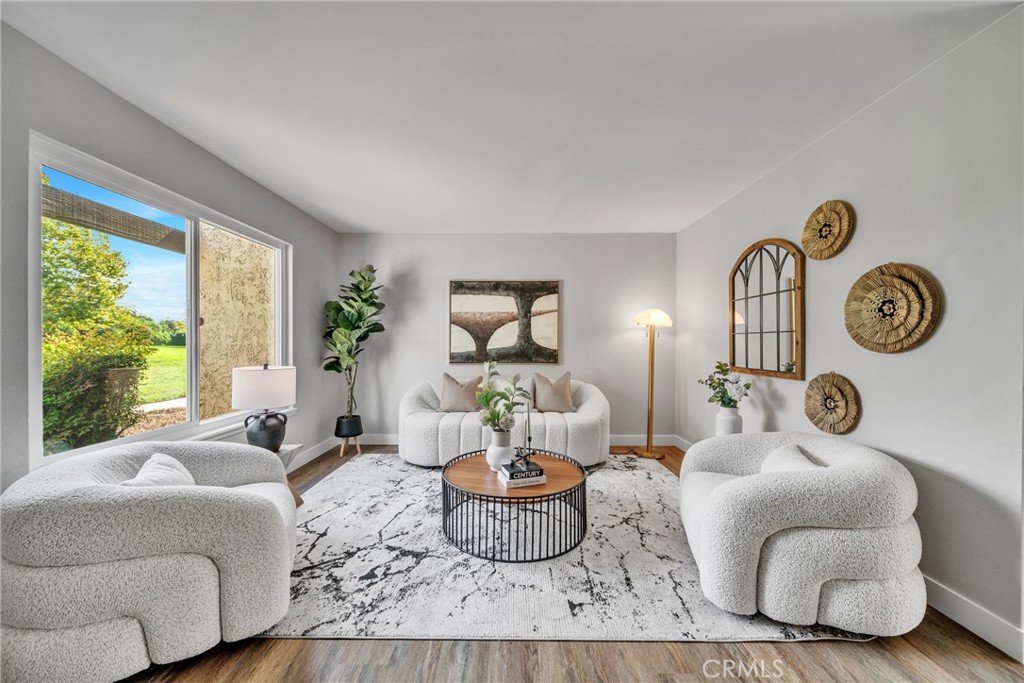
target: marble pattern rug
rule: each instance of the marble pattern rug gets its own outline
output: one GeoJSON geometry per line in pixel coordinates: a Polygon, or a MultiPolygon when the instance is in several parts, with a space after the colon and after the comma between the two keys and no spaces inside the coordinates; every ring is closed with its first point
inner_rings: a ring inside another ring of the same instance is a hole
{"type": "Polygon", "coordinates": [[[523,564],[494,563],[467,555],[454,548],[441,533],[440,470],[409,465],[394,454],[363,454],[343,465],[302,495],[305,501],[298,511],[298,549],[292,577],[291,606],[285,619],[263,634],[269,637],[443,639],[689,641],[869,639],[827,627],[785,625],[761,616],[736,616],[720,610],[702,596],[696,565],[687,545],[678,510],[678,479],[656,461],[616,456],[591,471],[587,482],[589,527],[582,545],[557,559],[523,564]]]}

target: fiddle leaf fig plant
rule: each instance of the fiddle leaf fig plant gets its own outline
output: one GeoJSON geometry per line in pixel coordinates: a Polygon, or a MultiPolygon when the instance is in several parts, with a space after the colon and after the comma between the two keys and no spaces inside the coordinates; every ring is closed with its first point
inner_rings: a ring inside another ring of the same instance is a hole
{"type": "Polygon", "coordinates": [[[331,354],[324,358],[323,370],[341,373],[345,376],[347,391],[346,418],[354,415],[357,405],[355,390],[359,365],[358,355],[364,350],[364,345],[372,334],[383,332],[385,328],[380,321],[380,314],[386,305],[379,298],[377,293],[381,286],[376,284],[376,269],[372,264],[350,272],[351,282],[341,286],[338,300],[327,301],[324,305],[328,326],[323,336],[323,343],[331,354]]]}

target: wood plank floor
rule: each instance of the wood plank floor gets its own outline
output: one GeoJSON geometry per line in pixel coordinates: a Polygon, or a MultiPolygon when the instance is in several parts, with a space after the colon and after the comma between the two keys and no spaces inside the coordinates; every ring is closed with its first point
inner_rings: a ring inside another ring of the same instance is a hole
{"type": "MultiPolygon", "coordinates": [[[[628,682],[679,683],[693,681],[757,680],[853,683],[923,682],[950,683],[1020,683],[1024,678],[1024,667],[930,607],[923,623],[908,635],[859,643],[823,641],[795,643],[692,643],[495,641],[250,639],[239,643],[222,644],[195,658],[163,666],[154,666],[128,680],[242,683],[369,682],[394,683],[466,681],[515,682],[628,682]]],[[[354,448],[343,458],[336,448],[290,475],[290,480],[301,493],[352,458],[354,448]]],[[[684,455],[677,447],[662,447],[666,457],[659,462],[677,475],[684,455]]],[[[395,446],[365,446],[363,452],[396,453],[395,446]]],[[[616,447],[611,450],[620,457],[628,448],[616,447]]]]}

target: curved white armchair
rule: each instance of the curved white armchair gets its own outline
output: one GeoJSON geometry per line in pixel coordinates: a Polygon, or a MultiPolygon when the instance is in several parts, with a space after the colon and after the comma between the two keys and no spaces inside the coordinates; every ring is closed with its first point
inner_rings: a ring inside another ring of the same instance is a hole
{"type": "Polygon", "coordinates": [[[75,680],[115,680],[147,668],[151,662],[164,663],[194,656],[222,640],[234,641],[260,633],[284,617],[288,609],[290,574],[295,548],[295,508],[279,458],[269,451],[245,445],[209,442],[142,442],[87,454],[38,469],[13,484],[0,497],[2,520],[2,672],[4,681],[75,680]],[[181,461],[196,481],[196,486],[127,487],[119,484],[135,476],[144,462],[157,451],[181,461]]]}
{"type": "MultiPolygon", "coordinates": [[[[438,392],[427,382],[410,388],[399,404],[399,454],[405,461],[422,466],[440,466],[462,453],[487,448],[490,444],[491,430],[480,424],[477,412],[441,412],[438,392]]],[[[605,395],[593,384],[572,380],[571,388],[575,413],[530,412],[532,447],[563,453],[587,466],[595,465],[608,459],[610,441],[610,407],[605,395]]],[[[512,444],[522,443],[525,421],[520,417],[512,434],[512,444]]]]}
{"type": "Polygon", "coordinates": [[[894,459],[878,451],[835,437],[794,433],[758,433],[708,439],[693,445],[684,458],[680,479],[680,509],[689,545],[699,566],[702,590],[715,605],[733,613],[752,614],[758,611],[778,621],[796,624],[820,623],[856,632],[887,636],[905,633],[921,622],[926,608],[925,585],[918,566],[921,554],[920,532],[912,515],[917,503],[917,489],[909,472],[894,459]],[[762,471],[762,463],[773,450],[786,445],[797,445],[815,466],[762,471]]]}

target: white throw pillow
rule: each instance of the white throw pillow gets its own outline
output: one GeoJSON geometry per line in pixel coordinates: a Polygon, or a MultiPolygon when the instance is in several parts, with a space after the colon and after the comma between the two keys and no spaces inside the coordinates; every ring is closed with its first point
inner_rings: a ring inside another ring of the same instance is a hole
{"type": "Polygon", "coordinates": [[[143,487],[148,486],[170,486],[195,485],[194,479],[185,466],[171,456],[160,453],[156,453],[143,464],[136,476],[132,479],[122,482],[123,486],[143,487]]]}
{"type": "Polygon", "coordinates": [[[788,445],[777,448],[767,455],[759,468],[761,473],[816,469],[822,467],[810,460],[798,445],[788,445]]]}

